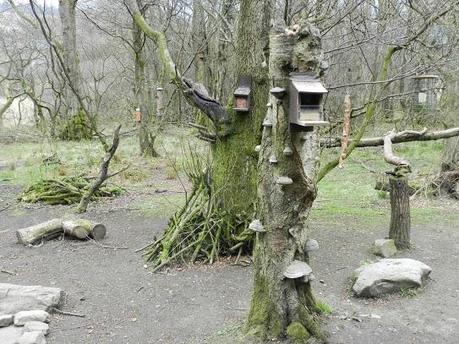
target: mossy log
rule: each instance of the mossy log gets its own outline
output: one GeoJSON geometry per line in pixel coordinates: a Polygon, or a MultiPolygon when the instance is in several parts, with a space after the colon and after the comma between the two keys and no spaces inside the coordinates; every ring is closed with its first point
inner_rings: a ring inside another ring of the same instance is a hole
{"type": "Polygon", "coordinates": [[[100,240],[104,238],[106,233],[106,227],[102,224],[83,219],[71,220],[54,219],[32,226],[20,229],[16,231],[18,242],[27,246],[42,241],[51,239],[59,236],[63,234],[79,239],[83,239],[92,238],[96,240],[100,240]]]}

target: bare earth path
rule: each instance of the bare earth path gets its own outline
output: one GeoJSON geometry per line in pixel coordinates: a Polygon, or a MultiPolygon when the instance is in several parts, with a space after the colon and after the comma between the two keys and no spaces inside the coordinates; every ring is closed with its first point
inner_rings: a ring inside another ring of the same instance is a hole
{"type": "MultiPolygon", "coordinates": [[[[87,242],[53,240],[35,248],[27,248],[16,244],[15,229],[30,225],[69,213],[69,208],[44,206],[27,208],[18,204],[0,212],[0,268],[17,273],[15,276],[0,272],[0,282],[28,285],[36,284],[61,287],[67,295],[63,310],[87,315],[85,318],[53,315],[48,343],[54,344],[93,343],[145,344],[154,343],[234,343],[234,330],[242,321],[247,311],[251,284],[251,269],[221,264],[211,267],[192,267],[181,271],[173,270],[160,274],[153,274],[144,267],[144,261],[134,250],[152,240],[152,235],[161,233],[166,221],[146,217],[132,211],[122,210],[111,212],[102,204],[89,212],[86,217],[104,222],[108,229],[108,235],[102,244],[117,247],[128,247],[128,249],[109,249],[87,242]]],[[[326,320],[325,327],[330,332],[330,343],[382,344],[397,343],[446,343],[455,344],[459,342],[459,223],[452,228],[415,226],[412,231],[416,249],[401,256],[419,259],[433,268],[432,277],[426,288],[414,297],[395,295],[382,300],[357,300],[348,293],[350,273],[367,259],[376,259],[366,252],[373,239],[385,237],[386,228],[363,231],[347,228],[340,224],[333,228],[314,228],[311,235],[321,243],[321,250],[311,259],[317,280],[314,286],[317,295],[331,305],[334,311],[326,320]],[[374,318],[366,317],[374,313],[374,318]]],[[[0,210],[15,199],[19,189],[0,184],[0,210]]]]}

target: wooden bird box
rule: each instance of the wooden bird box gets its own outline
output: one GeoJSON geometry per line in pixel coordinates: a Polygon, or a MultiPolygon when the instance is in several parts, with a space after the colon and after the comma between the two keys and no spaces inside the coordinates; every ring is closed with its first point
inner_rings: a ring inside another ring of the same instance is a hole
{"type": "Polygon", "coordinates": [[[295,73],[291,73],[289,80],[289,113],[290,123],[298,129],[326,125],[330,123],[325,120],[322,106],[323,96],[328,92],[319,79],[313,77],[305,74],[295,73]]]}
{"type": "Polygon", "coordinates": [[[239,81],[239,85],[237,89],[234,91],[234,110],[238,112],[248,112],[250,109],[250,98],[251,88],[250,86],[251,82],[249,77],[240,77],[239,81]]]}

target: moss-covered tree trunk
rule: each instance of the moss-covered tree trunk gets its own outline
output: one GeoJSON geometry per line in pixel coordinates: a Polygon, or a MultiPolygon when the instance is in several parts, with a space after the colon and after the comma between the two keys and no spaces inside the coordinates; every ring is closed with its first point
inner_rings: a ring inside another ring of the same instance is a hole
{"type": "Polygon", "coordinates": [[[234,112],[232,98],[228,103],[227,110],[231,123],[229,128],[230,134],[219,138],[212,147],[213,159],[213,180],[217,189],[224,188],[225,192],[221,195],[225,208],[235,213],[245,213],[250,216],[256,201],[257,163],[258,158],[255,148],[260,143],[262,122],[266,112],[266,106],[269,92],[268,61],[269,27],[270,23],[270,0],[242,0],[241,4],[237,34],[236,55],[236,77],[248,77],[251,81],[251,103],[249,112],[234,112]]]}
{"type": "MultiPolygon", "coordinates": [[[[257,233],[254,255],[254,289],[247,324],[247,333],[266,339],[288,336],[294,343],[304,343],[312,336],[324,340],[317,318],[319,311],[312,293],[310,282],[313,278],[310,269],[307,245],[308,237],[306,223],[311,207],[316,196],[315,173],[318,154],[318,136],[315,128],[309,127],[307,132],[293,130],[289,125],[288,93],[279,100],[271,94],[269,103],[273,104],[266,114],[272,125],[264,128],[259,160],[258,217],[264,228],[264,232],[257,233]],[[292,271],[300,275],[293,276],[287,272],[292,271]]],[[[306,23],[302,23],[298,33],[289,35],[281,33],[271,35],[270,46],[270,72],[273,82],[273,87],[288,89],[289,72],[303,72],[319,78],[321,74],[320,62],[322,58],[320,46],[320,32],[306,23]]]]}
{"type": "MultiPolygon", "coordinates": [[[[138,133],[140,153],[145,156],[150,156],[154,157],[158,155],[154,147],[156,135],[151,132],[151,128],[153,120],[152,115],[154,112],[150,105],[151,103],[148,98],[150,93],[148,89],[148,85],[146,77],[145,64],[146,66],[145,50],[146,38],[142,30],[138,26],[134,19],[133,24],[133,39],[134,61],[134,97],[136,101],[136,106],[140,109],[141,115],[140,122],[137,123],[138,127],[138,133]]],[[[144,11],[145,8],[142,4],[142,0],[137,0],[138,6],[144,11]]]]}

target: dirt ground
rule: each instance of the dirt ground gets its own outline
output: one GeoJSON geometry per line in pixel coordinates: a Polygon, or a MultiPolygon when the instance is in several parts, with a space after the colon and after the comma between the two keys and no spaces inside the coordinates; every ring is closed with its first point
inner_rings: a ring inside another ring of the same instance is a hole
{"type": "MultiPolygon", "coordinates": [[[[211,266],[194,266],[181,270],[173,269],[157,274],[151,274],[140,254],[133,252],[152,240],[153,235],[161,233],[167,220],[148,217],[136,211],[127,210],[132,194],[125,195],[118,200],[105,202],[92,207],[85,217],[105,223],[109,232],[102,246],[89,242],[53,240],[35,248],[27,248],[16,243],[15,229],[71,213],[71,208],[63,206],[23,205],[15,202],[19,189],[0,182],[0,268],[17,274],[0,273],[0,282],[61,287],[67,295],[62,310],[87,315],[83,318],[59,315],[53,315],[48,340],[49,344],[104,343],[166,343],[170,344],[191,343],[234,343],[249,306],[252,278],[251,268],[222,263],[211,266]]],[[[385,237],[387,230],[386,226],[356,231],[351,224],[337,224],[333,227],[312,226],[310,235],[319,241],[321,248],[312,258],[311,264],[317,279],[313,286],[317,295],[333,308],[332,315],[324,318],[324,327],[329,334],[330,343],[382,344],[395,343],[446,343],[455,344],[459,342],[459,213],[457,225],[448,228],[441,226],[414,226],[411,234],[416,249],[399,255],[418,259],[431,266],[433,271],[426,287],[415,295],[394,295],[378,300],[361,300],[351,297],[349,275],[367,259],[376,259],[368,253],[369,244],[375,239],[385,237]]],[[[155,197],[144,193],[141,197],[155,197]]]]}

